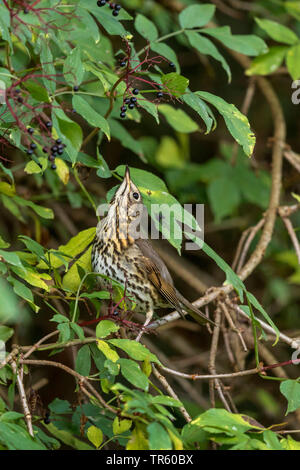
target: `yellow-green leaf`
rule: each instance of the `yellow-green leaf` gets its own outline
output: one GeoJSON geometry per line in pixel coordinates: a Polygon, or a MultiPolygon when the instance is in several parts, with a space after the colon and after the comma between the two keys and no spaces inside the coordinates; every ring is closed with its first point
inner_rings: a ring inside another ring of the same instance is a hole
{"type": "Polygon", "coordinates": [[[50,275],[45,273],[40,273],[30,268],[24,267],[23,269],[16,267],[12,267],[12,270],[21,278],[31,285],[42,289],[48,292],[49,291],[49,287],[44,280],[50,280],[52,279],[50,275]]]}
{"type": "Polygon", "coordinates": [[[91,255],[92,247],[90,247],[73,265],[68,272],[64,276],[62,284],[64,288],[69,290],[73,292],[77,292],[79,286],[81,281],[78,271],[77,266],[79,266],[87,272],[91,272],[91,255]]]}
{"type": "Polygon", "coordinates": [[[0,193],[4,194],[10,197],[14,196],[15,192],[15,188],[14,185],[12,185],[6,182],[2,181],[0,181],[0,193]]]}
{"type": "Polygon", "coordinates": [[[68,183],[69,179],[69,168],[65,162],[65,161],[59,158],[57,158],[55,159],[56,169],[57,173],[60,179],[65,185],[68,183]]]}
{"type": "Polygon", "coordinates": [[[132,420],[124,419],[120,419],[117,417],[116,417],[113,422],[113,431],[114,435],[119,435],[129,430],[132,424],[132,420]]]}
{"type": "Polygon", "coordinates": [[[103,440],[103,435],[102,430],[93,425],[89,427],[87,431],[87,436],[90,442],[97,448],[99,448],[103,440]]]}
{"type": "Polygon", "coordinates": [[[109,359],[113,362],[117,362],[119,358],[119,357],[118,353],[109,346],[108,343],[102,340],[97,340],[97,345],[99,350],[109,359]]]}

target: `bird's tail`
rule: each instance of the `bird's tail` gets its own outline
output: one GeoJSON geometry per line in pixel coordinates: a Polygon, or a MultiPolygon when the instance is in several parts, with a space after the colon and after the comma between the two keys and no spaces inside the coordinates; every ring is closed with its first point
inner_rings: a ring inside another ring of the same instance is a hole
{"type": "Polygon", "coordinates": [[[211,325],[216,326],[216,324],[205,315],[196,307],[191,303],[176,290],[176,295],[181,305],[183,311],[184,310],[185,311],[195,319],[195,321],[202,325],[206,323],[210,323],[211,325]]]}

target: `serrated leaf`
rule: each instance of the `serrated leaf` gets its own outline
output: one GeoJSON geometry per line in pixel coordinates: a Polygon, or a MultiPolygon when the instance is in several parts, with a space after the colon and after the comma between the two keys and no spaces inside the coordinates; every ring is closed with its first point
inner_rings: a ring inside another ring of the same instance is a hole
{"type": "Polygon", "coordinates": [[[255,18],[256,23],[274,40],[280,42],[290,45],[292,45],[299,41],[299,39],[295,33],[289,28],[277,22],[267,19],[263,19],[255,18]]]}
{"type": "Polygon", "coordinates": [[[217,39],[227,47],[243,54],[251,56],[255,56],[266,53],[269,50],[266,44],[260,37],[253,35],[234,35],[232,34],[229,26],[222,26],[224,27],[212,28],[207,28],[202,30],[201,33],[214,37],[217,39]]]}
{"type": "Polygon", "coordinates": [[[252,155],[256,139],[254,133],[251,131],[249,122],[246,116],[241,113],[233,104],[230,104],[221,98],[210,93],[202,91],[198,91],[195,93],[202,98],[215,106],[223,117],[225,121],[227,127],[229,131],[234,138],[243,148],[246,155],[250,156],[252,155]]]}
{"type": "Polygon", "coordinates": [[[136,17],[135,22],[135,28],[140,34],[142,36],[149,41],[152,41],[158,38],[158,32],[156,27],[154,23],[143,15],[139,13],[136,17]]]}
{"type": "Polygon", "coordinates": [[[165,74],[161,76],[161,80],[164,88],[162,89],[171,94],[176,97],[179,97],[184,94],[189,84],[189,80],[185,77],[174,72],[166,74],[165,74]]]}
{"type": "Polygon", "coordinates": [[[210,40],[203,36],[193,31],[185,31],[186,35],[192,47],[196,49],[202,54],[208,55],[212,57],[216,60],[220,62],[223,68],[227,74],[229,82],[231,81],[231,73],[230,68],[227,62],[224,57],[220,54],[218,50],[215,46],[210,40]]]}
{"type": "Polygon", "coordinates": [[[200,5],[192,5],[185,8],[179,15],[179,22],[182,28],[189,28],[200,27],[206,24],[210,21],[214,14],[215,10],[215,5],[207,4],[200,5]]]}

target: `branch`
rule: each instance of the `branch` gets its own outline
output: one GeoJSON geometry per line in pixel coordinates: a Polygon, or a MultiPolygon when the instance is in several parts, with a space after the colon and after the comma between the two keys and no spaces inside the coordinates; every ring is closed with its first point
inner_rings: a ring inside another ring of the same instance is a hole
{"type": "Polygon", "coordinates": [[[19,392],[20,398],[22,405],[25,419],[28,431],[31,436],[34,437],[34,433],[33,431],[31,415],[27,401],[26,395],[22,379],[22,374],[20,374],[15,361],[12,361],[11,364],[12,369],[17,379],[17,385],[19,392]]]}

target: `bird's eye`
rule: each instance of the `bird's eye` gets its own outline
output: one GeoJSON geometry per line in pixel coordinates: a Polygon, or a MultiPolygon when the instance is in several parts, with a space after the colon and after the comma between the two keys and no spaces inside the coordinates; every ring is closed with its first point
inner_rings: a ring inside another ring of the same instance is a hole
{"type": "Polygon", "coordinates": [[[135,192],[134,193],[133,191],[132,196],[135,200],[138,200],[139,198],[139,193],[135,192]]]}

